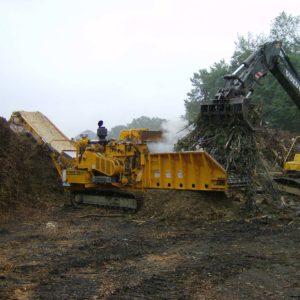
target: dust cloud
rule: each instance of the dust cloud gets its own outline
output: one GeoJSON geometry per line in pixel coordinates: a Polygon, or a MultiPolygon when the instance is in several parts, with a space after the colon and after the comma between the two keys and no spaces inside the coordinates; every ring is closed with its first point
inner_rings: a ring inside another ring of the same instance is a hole
{"type": "Polygon", "coordinates": [[[162,123],[162,130],[163,132],[161,141],[157,143],[152,143],[148,144],[149,151],[152,152],[156,153],[167,152],[174,152],[174,146],[177,142],[177,141],[183,137],[188,134],[187,126],[188,124],[186,120],[180,119],[176,119],[178,120],[169,120],[162,123]]]}

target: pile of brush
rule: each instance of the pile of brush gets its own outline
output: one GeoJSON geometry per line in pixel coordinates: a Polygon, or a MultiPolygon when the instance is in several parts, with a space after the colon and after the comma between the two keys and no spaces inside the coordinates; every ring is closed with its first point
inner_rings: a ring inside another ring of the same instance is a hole
{"type": "MultiPolygon", "coordinates": [[[[243,187],[243,191],[246,201],[246,208],[250,210],[255,207],[255,193],[259,185],[262,188],[269,194],[275,196],[274,187],[270,175],[270,171],[280,171],[288,146],[289,139],[281,138],[284,136],[276,131],[261,126],[254,130],[249,125],[244,119],[237,118],[213,120],[203,119],[200,115],[191,128],[190,133],[180,140],[179,140],[176,146],[176,151],[187,151],[203,149],[213,157],[226,169],[228,173],[233,175],[232,178],[247,178],[247,184],[243,187]]],[[[257,114],[256,126],[260,123],[257,114]]]]}

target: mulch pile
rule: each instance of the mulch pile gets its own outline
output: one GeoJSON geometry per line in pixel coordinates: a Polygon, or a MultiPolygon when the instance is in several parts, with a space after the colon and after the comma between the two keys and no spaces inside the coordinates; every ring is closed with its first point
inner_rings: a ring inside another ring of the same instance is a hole
{"type": "Polygon", "coordinates": [[[172,221],[176,222],[185,220],[189,222],[201,220],[214,220],[231,218],[239,213],[239,203],[236,203],[226,196],[224,193],[216,192],[186,191],[182,190],[164,190],[150,189],[146,191],[142,207],[138,214],[139,217],[147,219],[172,221]]]}
{"type": "Polygon", "coordinates": [[[3,220],[16,210],[22,213],[24,209],[37,208],[46,208],[49,204],[59,200],[63,195],[63,191],[58,174],[55,169],[49,153],[45,147],[38,145],[29,137],[24,134],[17,134],[11,130],[8,123],[4,118],[0,118],[0,200],[0,215],[3,220]]]}

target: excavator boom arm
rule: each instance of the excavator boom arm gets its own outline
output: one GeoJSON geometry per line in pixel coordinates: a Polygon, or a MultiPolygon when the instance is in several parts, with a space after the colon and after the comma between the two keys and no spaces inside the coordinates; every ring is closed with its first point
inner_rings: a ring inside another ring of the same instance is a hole
{"type": "Polygon", "coordinates": [[[202,116],[223,115],[237,115],[241,114],[246,118],[246,110],[248,109],[249,99],[255,88],[260,83],[261,79],[267,75],[269,71],[271,72],[294,102],[300,110],[300,78],[282,47],[282,43],[277,41],[265,43],[261,46],[246,59],[232,74],[224,76],[225,82],[223,88],[218,91],[213,100],[203,100],[200,104],[200,112],[202,116]]]}
{"type": "Polygon", "coordinates": [[[295,69],[291,63],[288,57],[285,53],[283,49],[281,49],[278,59],[278,61],[270,71],[287,93],[297,106],[300,110],[300,77],[295,69]]]}

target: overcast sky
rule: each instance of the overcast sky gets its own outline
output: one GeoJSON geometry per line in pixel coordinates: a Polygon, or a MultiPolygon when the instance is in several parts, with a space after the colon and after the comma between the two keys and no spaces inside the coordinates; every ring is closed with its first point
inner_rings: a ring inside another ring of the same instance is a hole
{"type": "Polygon", "coordinates": [[[96,130],[98,119],[103,119],[107,128],[122,124],[126,124],[143,115],[168,119],[175,119],[184,114],[184,99],[191,88],[190,79],[197,70],[208,67],[223,58],[228,62],[233,52],[237,35],[246,35],[249,31],[255,34],[268,33],[272,21],[282,10],[294,16],[300,15],[300,0],[245,1],[237,0],[216,1],[184,0],[59,0],[0,0],[0,115],[8,118],[14,110],[40,111],[50,118],[66,135],[73,136],[86,129],[96,130]]]}

